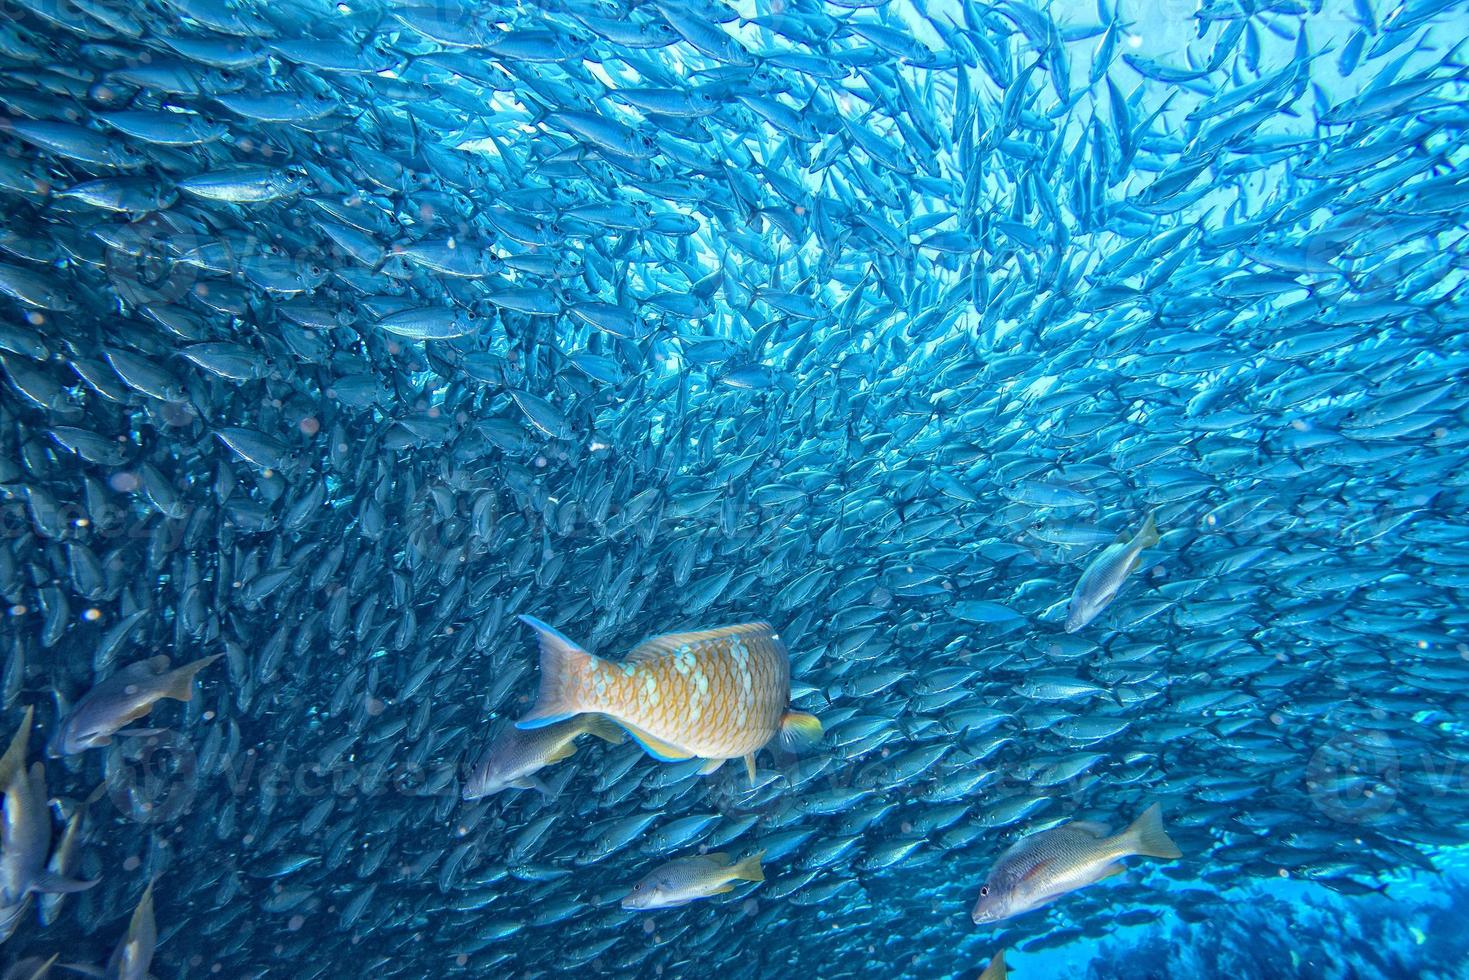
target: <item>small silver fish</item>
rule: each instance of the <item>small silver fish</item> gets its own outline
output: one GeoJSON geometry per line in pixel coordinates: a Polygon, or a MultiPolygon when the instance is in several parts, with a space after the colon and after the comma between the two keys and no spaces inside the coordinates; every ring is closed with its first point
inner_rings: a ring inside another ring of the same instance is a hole
{"type": "Polygon", "coordinates": [[[1143,549],[1157,544],[1160,540],[1153,517],[1150,513],[1142,528],[1129,540],[1124,533],[1098,555],[1085,569],[1073,593],[1068,607],[1065,628],[1066,632],[1074,633],[1090,623],[1113,601],[1128,577],[1140,564],[1140,554],[1143,549]]]}
{"type": "Polygon", "coordinates": [[[576,752],[575,738],[583,734],[591,734],[612,744],[619,744],[625,740],[622,729],[602,715],[586,714],[549,726],[532,730],[522,730],[510,725],[499,733],[476,766],[463,788],[462,795],[465,801],[478,799],[510,788],[533,789],[548,793],[546,787],[535,775],[543,768],[570,756],[576,752]]]}

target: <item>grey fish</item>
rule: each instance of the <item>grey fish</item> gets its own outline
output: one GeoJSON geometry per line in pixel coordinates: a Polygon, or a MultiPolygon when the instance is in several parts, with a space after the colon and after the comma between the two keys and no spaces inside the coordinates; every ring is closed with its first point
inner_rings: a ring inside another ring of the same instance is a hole
{"type": "Polygon", "coordinates": [[[1074,590],[1067,608],[1065,628],[1068,633],[1074,633],[1093,621],[1114,599],[1131,573],[1140,565],[1142,549],[1158,544],[1160,539],[1151,512],[1139,531],[1131,537],[1122,534],[1088,564],[1074,590]]]}

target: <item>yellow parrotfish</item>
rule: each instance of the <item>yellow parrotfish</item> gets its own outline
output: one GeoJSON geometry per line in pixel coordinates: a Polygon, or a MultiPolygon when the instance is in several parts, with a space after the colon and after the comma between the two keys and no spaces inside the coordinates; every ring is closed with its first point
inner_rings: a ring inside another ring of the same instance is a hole
{"type": "Polygon", "coordinates": [[[755,753],[778,735],[787,743],[819,740],[822,726],[813,715],[789,710],[790,690],[789,654],[777,633],[766,623],[739,624],[708,630],[663,635],[642,642],[619,664],[591,654],[548,625],[526,615],[519,618],[536,631],[539,639],[541,676],[537,702],[530,713],[516,722],[521,730],[551,725],[581,713],[602,713],[624,728],[652,756],[664,762],[700,758],[709,761],[702,772],[711,773],[730,758],[744,758],[752,786],[755,778],[755,753]]]}

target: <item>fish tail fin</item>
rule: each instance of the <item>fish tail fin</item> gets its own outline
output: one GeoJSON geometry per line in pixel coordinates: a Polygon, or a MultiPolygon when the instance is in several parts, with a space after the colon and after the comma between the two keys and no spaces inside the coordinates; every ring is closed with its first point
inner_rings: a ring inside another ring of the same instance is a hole
{"type": "Polygon", "coordinates": [[[193,696],[193,681],[196,674],[205,667],[220,658],[223,654],[214,654],[184,665],[171,672],[167,677],[163,697],[185,702],[191,701],[193,696]]]}
{"type": "Polygon", "coordinates": [[[804,712],[788,711],[782,718],[780,724],[780,736],[782,745],[788,749],[794,749],[819,743],[823,735],[823,729],[818,717],[804,712]]]}
{"type": "Polygon", "coordinates": [[[1154,514],[1150,511],[1143,526],[1138,533],[1135,539],[1141,548],[1151,547],[1157,545],[1161,539],[1156,526],[1154,514]]]}
{"type": "Polygon", "coordinates": [[[742,859],[731,867],[730,872],[732,878],[755,882],[761,882],[765,880],[761,863],[765,852],[761,850],[742,859]]]}
{"type": "Polygon", "coordinates": [[[519,619],[536,631],[539,645],[540,680],[537,699],[531,711],[515,723],[521,729],[535,729],[559,722],[582,712],[578,697],[582,678],[597,659],[551,626],[533,617],[522,615],[519,619]]]}
{"type": "Polygon", "coordinates": [[[1139,855],[1165,859],[1176,859],[1181,857],[1182,853],[1168,835],[1163,826],[1161,816],[1161,806],[1155,802],[1145,810],[1121,835],[1132,852],[1139,855]]]}
{"type": "Polygon", "coordinates": [[[590,734],[611,744],[620,744],[627,739],[624,730],[605,715],[597,714],[587,714],[581,726],[582,733],[590,734]]]}

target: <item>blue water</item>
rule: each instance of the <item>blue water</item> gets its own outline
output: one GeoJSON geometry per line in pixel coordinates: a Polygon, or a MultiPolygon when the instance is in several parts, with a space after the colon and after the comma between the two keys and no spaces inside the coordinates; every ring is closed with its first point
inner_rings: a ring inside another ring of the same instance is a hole
{"type": "Polygon", "coordinates": [[[1018,977],[1468,977],[1469,809],[1465,772],[1469,259],[1469,3],[1359,0],[984,4],[954,0],[581,0],[502,4],[465,0],[11,0],[0,7],[0,704],[11,753],[1,765],[0,976],[217,977],[974,977],[1000,952],[1018,977]],[[686,636],[621,662],[644,639],[758,622],[744,631],[686,636]],[[1123,832],[1158,806],[1167,846],[1123,832]],[[763,880],[728,875],[729,863],[758,853],[763,880]],[[993,892],[1015,901],[995,922],[975,910],[993,892]]]}

